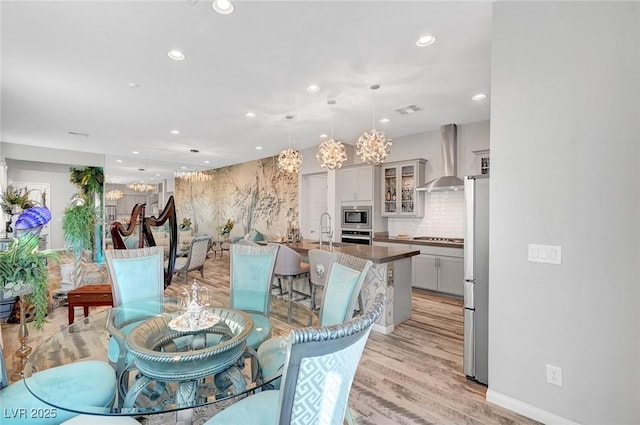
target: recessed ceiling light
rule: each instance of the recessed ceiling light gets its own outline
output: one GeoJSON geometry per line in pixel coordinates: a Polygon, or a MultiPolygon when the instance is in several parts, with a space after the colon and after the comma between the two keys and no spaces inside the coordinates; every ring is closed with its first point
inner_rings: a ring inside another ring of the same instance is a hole
{"type": "Polygon", "coordinates": [[[322,133],[319,137],[324,139],[325,138],[329,137],[328,136],[328,135],[323,133],[323,135],[322,133]]]}
{"type": "Polygon", "coordinates": [[[128,82],[128,87],[131,88],[138,88],[139,86],[140,85],[134,82],[128,82]]]}
{"type": "Polygon", "coordinates": [[[305,89],[309,92],[312,93],[318,92],[320,89],[320,87],[318,85],[312,84],[305,89]]]}
{"type": "Polygon", "coordinates": [[[256,146],[255,149],[258,150],[262,150],[263,149],[262,146],[256,146]]]}
{"type": "Polygon", "coordinates": [[[185,56],[181,51],[177,50],[172,50],[168,52],[168,57],[174,60],[179,61],[184,60],[185,58],[185,56]]]}
{"type": "Polygon", "coordinates": [[[159,173],[154,174],[158,177],[159,177],[162,175],[159,173]]]}
{"type": "Polygon", "coordinates": [[[486,99],[487,95],[483,93],[479,93],[473,96],[472,95],[472,100],[477,101],[483,100],[486,99]]]}
{"type": "Polygon", "coordinates": [[[416,42],[416,45],[420,47],[426,47],[434,44],[437,40],[435,36],[429,34],[421,36],[416,42]]]}
{"type": "Polygon", "coordinates": [[[245,115],[245,117],[250,118],[255,118],[256,116],[256,114],[252,112],[247,112],[245,115]]]}
{"type": "Polygon", "coordinates": [[[211,162],[209,160],[205,160],[204,162],[205,164],[209,164],[211,162]]]}
{"type": "Polygon", "coordinates": [[[120,159],[117,159],[116,161],[117,163],[121,163],[124,162],[120,159]]]}
{"type": "Polygon", "coordinates": [[[379,120],[380,123],[385,124],[390,122],[390,119],[388,118],[383,118],[379,120]]]}
{"type": "Polygon", "coordinates": [[[184,170],[186,169],[186,166],[181,166],[181,169],[184,170]]]}
{"type": "Polygon", "coordinates": [[[220,14],[227,15],[233,13],[234,9],[234,5],[228,0],[214,0],[212,4],[212,8],[218,13],[220,14]]]}
{"type": "Polygon", "coordinates": [[[133,152],[131,153],[136,155],[140,153],[139,151],[131,151],[133,152]]]}
{"type": "Polygon", "coordinates": [[[176,129],[172,130],[169,132],[173,135],[179,135],[180,133],[180,131],[176,129]]]}

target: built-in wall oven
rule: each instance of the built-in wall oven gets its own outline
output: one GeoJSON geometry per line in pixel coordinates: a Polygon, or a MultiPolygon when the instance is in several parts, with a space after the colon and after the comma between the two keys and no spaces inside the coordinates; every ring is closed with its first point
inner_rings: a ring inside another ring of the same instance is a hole
{"type": "Polygon", "coordinates": [[[343,206],[341,210],[342,219],[341,223],[342,225],[341,242],[367,245],[371,245],[372,241],[372,206],[353,206],[349,207],[343,206]]]}
{"type": "Polygon", "coordinates": [[[350,243],[366,245],[371,245],[372,241],[371,230],[348,230],[342,229],[341,242],[344,243],[350,243]]]}

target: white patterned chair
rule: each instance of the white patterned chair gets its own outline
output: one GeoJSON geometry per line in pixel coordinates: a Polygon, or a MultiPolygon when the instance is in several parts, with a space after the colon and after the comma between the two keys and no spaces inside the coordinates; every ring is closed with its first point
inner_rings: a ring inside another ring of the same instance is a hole
{"type": "Polygon", "coordinates": [[[279,390],[263,391],[248,397],[230,406],[207,421],[205,425],[242,424],[265,425],[343,425],[348,397],[357,368],[369,334],[374,323],[381,314],[385,303],[385,295],[379,294],[368,312],[343,324],[329,326],[295,329],[290,332],[287,349],[288,355],[282,379],[283,383],[279,390]]]}

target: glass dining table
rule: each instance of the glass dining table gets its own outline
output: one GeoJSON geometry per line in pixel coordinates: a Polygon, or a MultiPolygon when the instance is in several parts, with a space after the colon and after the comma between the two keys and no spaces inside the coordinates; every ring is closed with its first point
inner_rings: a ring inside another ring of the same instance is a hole
{"type": "Polygon", "coordinates": [[[183,422],[188,425],[193,422],[195,409],[206,407],[213,412],[254,392],[267,389],[272,382],[280,377],[280,373],[265,378],[260,375],[255,352],[246,346],[246,339],[251,331],[253,323],[250,316],[244,312],[222,307],[206,307],[206,321],[186,324],[185,319],[188,315],[183,301],[165,298],[162,302],[147,300],[108,309],[91,315],[59,331],[36,348],[26,362],[23,373],[26,387],[35,396],[51,406],[81,414],[143,416],[174,412],[174,417],[166,423],[183,422]],[[115,401],[110,408],[99,408],[77,404],[51,394],[49,388],[39,381],[37,372],[53,367],[86,360],[96,360],[109,362],[108,353],[114,349],[119,338],[123,338],[126,349],[126,368],[119,374],[115,401]]]}

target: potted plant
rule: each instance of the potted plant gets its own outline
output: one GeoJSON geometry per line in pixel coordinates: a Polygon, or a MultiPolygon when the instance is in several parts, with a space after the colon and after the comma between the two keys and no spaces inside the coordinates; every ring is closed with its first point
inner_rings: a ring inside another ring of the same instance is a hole
{"type": "MultiPolygon", "coordinates": [[[[26,296],[26,300],[35,308],[34,327],[39,330],[44,323],[48,307],[48,296],[47,292],[48,278],[47,260],[59,261],[59,256],[57,252],[48,250],[39,251],[39,230],[44,223],[36,224],[33,228],[38,230],[30,231],[31,227],[25,227],[21,218],[31,210],[27,210],[17,219],[16,228],[25,231],[23,235],[14,239],[5,251],[0,251],[0,289],[5,297],[18,296],[26,296]]],[[[49,211],[45,208],[37,207],[32,210],[39,209],[49,211]]],[[[27,222],[27,226],[33,225],[27,222]]]]}
{"type": "Polygon", "coordinates": [[[85,250],[90,250],[92,247],[93,234],[97,218],[95,214],[94,207],[82,197],[77,197],[72,200],[71,205],[66,208],[62,224],[62,228],[64,233],[65,247],[73,254],[74,264],[73,282],[75,287],[80,286],[82,278],[82,255],[85,250]]]}
{"type": "Polygon", "coordinates": [[[103,203],[104,181],[104,173],[102,167],[97,167],[87,166],[82,168],[70,167],[70,182],[74,184],[80,189],[78,197],[83,199],[86,205],[92,206],[94,216],[96,216],[90,234],[90,246],[87,248],[92,250],[94,263],[103,263],[102,240],[103,203]]]}
{"type": "Polygon", "coordinates": [[[184,218],[181,225],[180,226],[180,230],[183,231],[191,230],[191,227],[192,223],[190,219],[191,218],[184,218]]]}
{"type": "Polygon", "coordinates": [[[229,218],[225,224],[220,227],[220,232],[224,239],[228,241],[230,233],[234,226],[234,222],[229,218]]]}
{"type": "Polygon", "coordinates": [[[34,206],[35,202],[29,199],[29,192],[26,188],[17,189],[10,184],[0,195],[0,207],[9,218],[5,225],[5,229],[6,233],[10,233],[14,231],[11,227],[11,218],[14,214],[18,214],[25,210],[34,206]]]}

